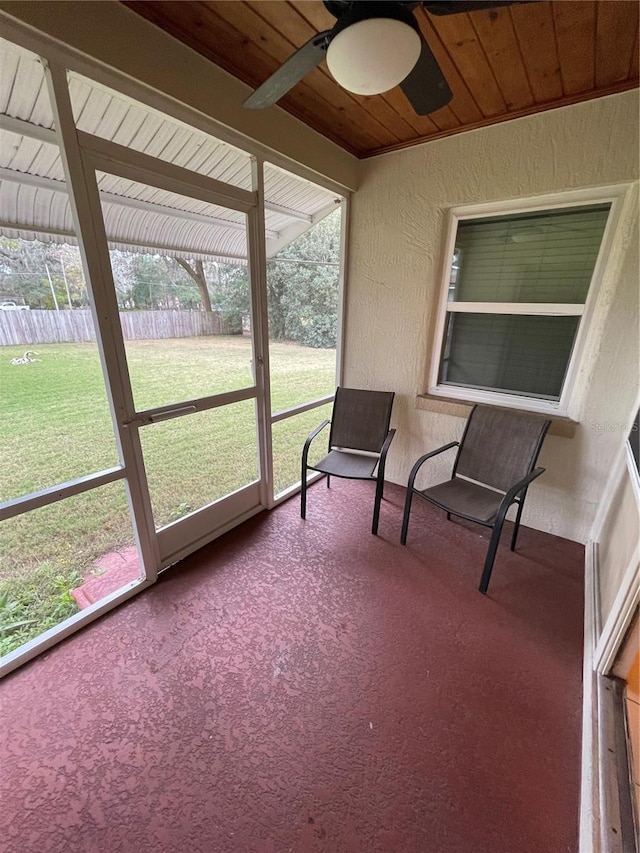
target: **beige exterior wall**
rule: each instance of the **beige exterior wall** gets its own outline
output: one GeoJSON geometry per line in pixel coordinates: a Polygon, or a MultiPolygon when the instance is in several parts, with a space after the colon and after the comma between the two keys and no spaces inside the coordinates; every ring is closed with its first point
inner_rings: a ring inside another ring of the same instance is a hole
{"type": "Polygon", "coordinates": [[[356,189],[360,162],[341,148],[278,107],[257,111],[243,110],[242,103],[252,90],[208,60],[151,24],[115,0],[69,0],[65,2],[27,2],[0,0],[0,14],[30,27],[149,86],[153,90],[168,95],[245,136],[350,189],[356,189]]]}
{"type": "MultiPolygon", "coordinates": [[[[446,210],[451,206],[521,198],[566,190],[638,181],[638,96],[632,92],[600,99],[479,130],[364,161],[360,188],[352,205],[345,353],[345,384],[397,391],[393,425],[399,429],[387,462],[387,475],[392,481],[405,484],[411,464],[422,453],[461,436],[464,420],[452,414],[417,409],[416,395],[425,390],[425,370],[431,341],[429,331],[437,301],[446,210]]],[[[530,489],[523,523],[582,542],[586,541],[613,459],[625,436],[616,425],[629,419],[638,388],[638,207],[636,186],[622,219],[598,301],[580,377],[580,422],[572,439],[549,434],[539,460],[548,472],[530,489]]],[[[429,483],[448,475],[453,456],[432,465],[429,483]]]]}
{"type": "Polygon", "coordinates": [[[640,519],[638,503],[631,481],[629,472],[626,467],[608,509],[599,538],[598,558],[599,578],[600,609],[601,625],[605,624],[622,581],[640,539],[640,519]]]}

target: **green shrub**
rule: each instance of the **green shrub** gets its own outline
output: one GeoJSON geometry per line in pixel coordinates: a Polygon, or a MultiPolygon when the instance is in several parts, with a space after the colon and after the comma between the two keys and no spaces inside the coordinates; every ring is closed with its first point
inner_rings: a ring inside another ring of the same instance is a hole
{"type": "Polygon", "coordinates": [[[55,626],[79,610],[70,591],[82,583],[83,578],[74,568],[61,572],[59,568],[50,563],[45,563],[34,570],[27,580],[23,577],[4,581],[0,586],[0,656],[6,654],[50,628],[55,626]]]}

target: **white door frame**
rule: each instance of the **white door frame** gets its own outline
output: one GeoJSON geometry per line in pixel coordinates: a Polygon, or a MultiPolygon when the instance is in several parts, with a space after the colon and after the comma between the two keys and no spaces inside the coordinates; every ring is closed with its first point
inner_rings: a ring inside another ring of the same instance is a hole
{"type": "MultiPolygon", "coordinates": [[[[127,370],[124,341],[118,341],[117,349],[124,357],[122,368],[126,375],[123,414],[117,419],[120,432],[127,433],[133,448],[140,481],[146,485],[139,431],[145,425],[254,399],[256,407],[256,443],[259,465],[258,479],[223,498],[210,502],[187,516],[156,530],[154,526],[146,527],[144,534],[154,540],[156,551],[156,571],[174,563],[211,541],[222,533],[269,505],[265,499],[269,477],[268,437],[264,429],[266,408],[264,396],[268,373],[260,323],[252,327],[252,357],[255,379],[251,385],[228,392],[184,400],[143,411],[136,410],[127,370]]],[[[82,132],[78,137],[79,155],[82,159],[85,182],[92,201],[91,217],[97,238],[102,247],[96,260],[103,269],[105,283],[115,296],[105,227],[96,173],[103,172],[246,214],[248,266],[251,290],[252,316],[256,320],[261,313],[259,304],[263,287],[259,272],[265,243],[264,217],[259,216],[258,192],[237,188],[82,132]]],[[[114,333],[121,337],[119,324],[114,333]]],[[[117,314],[117,305],[111,308],[117,314]]]]}
{"type": "MultiPolygon", "coordinates": [[[[269,369],[263,165],[268,162],[341,195],[343,218],[336,376],[338,385],[342,379],[342,339],[347,258],[346,249],[350,189],[230,129],[210,117],[106,66],[0,12],[6,39],[37,54],[43,61],[57,129],[46,132],[48,140],[57,142],[61,154],[76,233],[91,296],[91,308],[120,465],[9,501],[0,507],[0,521],[119,480],[123,480],[134,521],[134,536],[146,575],[73,616],[4,657],[0,669],[1,677],[153,583],[162,567],[137,431],[126,428],[126,413],[132,411],[132,398],[106,242],[101,237],[102,209],[95,187],[95,168],[118,169],[123,176],[153,184],[152,176],[160,172],[175,192],[189,194],[248,213],[248,247],[252,292],[256,398],[262,401],[257,413],[261,476],[257,509],[246,514],[246,518],[263,507],[272,507],[300,488],[295,486],[274,501],[271,449],[271,426],[274,421],[323,404],[333,397],[316,400],[272,418],[270,402],[269,369]],[[252,157],[252,190],[248,192],[77,130],[69,96],[67,70],[72,70],[243,150],[252,157]]],[[[243,520],[242,514],[220,527],[209,540],[243,520]]]]}
{"type": "Polygon", "coordinates": [[[263,288],[257,271],[264,267],[259,256],[265,257],[264,214],[258,216],[258,193],[246,191],[76,130],[68,87],[65,63],[43,62],[75,228],[90,295],[90,303],[120,466],[70,481],[12,501],[0,509],[0,519],[9,518],[113,482],[124,481],[142,577],[73,616],[5,656],[0,667],[0,677],[156,581],[159,570],[205,544],[267,506],[265,482],[270,465],[266,450],[268,437],[263,425],[269,424],[263,390],[268,387],[263,341],[260,334],[253,336],[253,360],[257,366],[255,383],[245,389],[137,413],[131,388],[97,180],[96,169],[245,213],[247,220],[247,237],[254,320],[264,312],[254,303],[263,288]],[[168,417],[181,408],[204,410],[254,398],[261,480],[229,496],[225,509],[219,501],[156,533],[138,428],[158,416],[168,417]],[[193,519],[213,506],[217,523],[200,536],[193,519]],[[176,545],[176,531],[179,524],[193,535],[192,541],[176,545]]]}

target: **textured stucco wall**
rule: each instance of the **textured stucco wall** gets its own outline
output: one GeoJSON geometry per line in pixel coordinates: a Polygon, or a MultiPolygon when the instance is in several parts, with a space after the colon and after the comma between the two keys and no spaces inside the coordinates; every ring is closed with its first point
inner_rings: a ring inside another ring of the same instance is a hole
{"type": "MultiPolygon", "coordinates": [[[[397,390],[393,421],[398,430],[388,461],[387,478],[405,484],[411,464],[419,454],[460,436],[464,422],[460,417],[416,409],[416,394],[423,390],[432,315],[436,307],[445,213],[450,206],[533,196],[546,193],[634,181],[638,178],[638,92],[631,92],[600,99],[475,131],[363,162],[360,188],[353,199],[345,349],[345,385],[397,390]]],[[[549,435],[539,461],[548,471],[530,492],[524,517],[525,524],[579,541],[587,538],[612,460],[625,435],[614,425],[628,420],[638,389],[638,207],[636,183],[622,220],[600,294],[580,378],[580,423],[573,438],[549,435]]],[[[433,465],[428,483],[448,474],[451,455],[447,460],[433,465]]]]}

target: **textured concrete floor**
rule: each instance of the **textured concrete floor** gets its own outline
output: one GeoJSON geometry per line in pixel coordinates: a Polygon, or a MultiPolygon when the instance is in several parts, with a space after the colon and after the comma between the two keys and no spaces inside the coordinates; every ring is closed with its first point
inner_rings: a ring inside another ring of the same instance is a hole
{"type": "Polygon", "coordinates": [[[176,853],[356,853],[557,853],[576,850],[580,753],[582,609],[582,547],[523,528],[517,554],[500,549],[488,598],[476,592],[487,540],[484,530],[452,522],[423,502],[416,502],[407,549],[398,544],[404,490],[388,486],[378,538],[369,534],[372,485],[336,480],[329,492],[322,483],[310,489],[308,521],[299,521],[297,499],[254,519],[163,575],[157,585],[12,675],[0,685],[1,714],[0,849],[17,853],[118,851],[176,853]]]}

